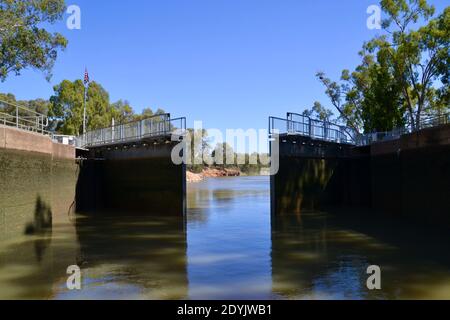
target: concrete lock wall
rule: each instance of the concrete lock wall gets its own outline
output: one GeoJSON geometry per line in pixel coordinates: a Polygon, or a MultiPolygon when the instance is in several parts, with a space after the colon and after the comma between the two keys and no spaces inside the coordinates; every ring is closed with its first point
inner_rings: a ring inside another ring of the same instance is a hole
{"type": "Polygon", "coordinates": [[[303,210],[316,210],[328,206],[343,206],[347,205],[366,206],[370,204],[370,168],[368,160],[369,149],[365,148],[355,150],[352,146],[326,142],[318,142],[306,137],[285,136],[280,138],[280,166],[278,174],[271,177],[272,199],[272,213],[278,215],[299,213],[303,210]]]}
{"type": "Polygon", "coordinates": [[[399,140],[375,144],[371,147],[371,159],[373,208],[377,211],[391,215],[414,218],[422,221],[450,223],[450,125],[424,130],[418,133],[404,136],[399,140]]]}
{"type": "Polygon", "coordinates": [[[407,135],[398,140],[373,144],[369,147],[332,146],[326,143],[313,142],[305,138],[286,137],[280,148],[280,169],[278,174],[271,179],[272,189],[272,213],[278,215],[299,213],[303,210],[313,210],[330,207],[360,207],[371,208],[380,213],[432,221],[450,221],[450,148],[450,125],[437,128],[427,129],[415,134],[407,135]],[[318,149],[314,151],[306,149],[305,145],[318,149]],[[292,139],[301,139],[294,144],[292,139]],[[298,145],[304,145],[303,149],[298,145]]]}
{"type": "Polygon", "coordinates": [[[80,177],[77,187],[77,211],[101,211],[108,212],[113,211],[126,214],[132,213],[174,215],[183,216],[186,210],[186,170],[185,165],[176,165],[172,163],[171,154],[174,143],[158,143],[140,147],[103,149],[92,150],[89,160],[83,161],[80,168],[80,177]]]}
{"type": "Polygon", "coordinates": [[[23,131],[8,127],[0,126],[0,239],[5,239],[24,234],[38,231],[43,228],[51,228],[53,219],[57,215],[67,215],[70,208],[75,198],[75,186],[77,178],[77,166],[75,162],[75,151],[73,147],[53,143],[50,138],[41,135],[23,131]]]}
{"type": "Polygon", "coordinates": [[[50,229],[55,217],[61,216],[67,217],[69,212],[87,213],[105,211],[119,211],[129,214],[133,213],[178,215],[182,217],[186,209],[186,178],[185,165],[175,166],[171,160],[171,151],[174,144],[164,143],[143,148],[102,151],[105,160],[95,160],[96,153],[92,155],[92,159],[76,163],[74,147],[51,142],[49,137],[8,127],[0,126],[0,239],[11,238],[15,236],[36,232],[42,229],[50,229]]]}

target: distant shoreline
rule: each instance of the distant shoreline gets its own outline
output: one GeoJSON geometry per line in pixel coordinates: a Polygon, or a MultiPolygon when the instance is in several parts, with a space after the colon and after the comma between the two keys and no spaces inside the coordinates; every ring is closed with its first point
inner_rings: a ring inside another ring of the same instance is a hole
{"type": "Polygon", "coordinates": [[[242,175],[241,171],[237,169],[233,169],[213,168],[204,168],[201,173],[196,173],[189,171],[187,171],[187,182],[194,183],[203,181],[206,178],[227,177],[237,177],[242,175]]]}
{"type": "MultiPolygon", "coordinates": [[[[234,169],[212,168],[205,168],[202,172],[198,173],[193,172],[188,170],[186,174],[186,178],[188,183],[197,183],[202,181],[208,178],[233,177],[248,176],[252,176],[242,172],[238,169],[234,169]]],[[[266,175],[262,169],[259,174],[254,174],[254,176],[262,176],[266,175]]]]}

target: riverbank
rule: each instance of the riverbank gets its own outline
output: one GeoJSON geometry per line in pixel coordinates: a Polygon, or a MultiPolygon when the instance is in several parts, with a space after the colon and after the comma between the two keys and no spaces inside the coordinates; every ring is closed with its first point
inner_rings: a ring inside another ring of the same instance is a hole
{"type": "Polygon", "coordinates": [[[186,175],[187,179],[187,182],[191,183],[195,183],[203,181],[206,178],[229,177],[237,177],[242,175],[241,171],[237,169],[233,169],[211,168],[207,168],[202,171],[203,172],[198,173],[190,172],[192,171],[187,171],[186,175]]]}

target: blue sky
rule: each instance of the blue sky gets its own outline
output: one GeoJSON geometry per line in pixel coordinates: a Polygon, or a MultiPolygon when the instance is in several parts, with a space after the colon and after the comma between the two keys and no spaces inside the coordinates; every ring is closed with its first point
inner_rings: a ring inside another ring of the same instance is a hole
{"type": "MultiPolygon", "coordinates": [[[[176,116],[186,116],[191,127],[194,120],[202,120],[207,128],[266,128],[268,115],[284,115],[286,111],[301,111],[317,100],[330,105],[315,77],[316,71],[323,70],[332,78],[338,78],[342,69],[355,67],[359,61],[357,54],[363,43],[378,33],[366,27],[368,5],[377,4],[376,0],[316,1],[286,0],[162,0],[158,1],[138,0],[120,1],[94,0],[69,0],[65,3],[79,5],[82,13],[82,30],[67,30],[64,20],[54,27],[70,40],[67,49],[59,55],[51,81],[47,82],[43,74],[30,70],[17,77],[12,76],[0,85],[0,92],[12,92],[19,99],[48,98],[53,92],[53,86],[64,79],[82,78],[85,66],[89,69],[91,79],[99,82],[109,91],[111,100],[128,99],[137,112],[146,107],[163,108],[176,116]]],[[[446,0],[428,1],[435,4],[439,12],[450,2],[446,0]]]]}

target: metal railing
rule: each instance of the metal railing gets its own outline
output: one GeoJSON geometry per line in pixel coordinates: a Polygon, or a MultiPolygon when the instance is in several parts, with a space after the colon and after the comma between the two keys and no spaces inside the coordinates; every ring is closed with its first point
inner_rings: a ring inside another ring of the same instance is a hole
{"type": "Polygon", "coordinates": [[[419,130],[434,127],[450,124],[450,113],[447,113],[432,117],[428,117],[424,119],[422,119],[419,126],[419,130]]]}
{"type": "Polygon", "coordinates": [[[288,113],[286,118],[269,117],[269,135],[280,134],[297,135],[309,137],[313,139],[347,144],[351,144],[359,146],[364,146],[379,142],[399,139],[401,136],[429,128],[450,124],[450,113],[445,114],[433,117],[429,117],[422,119],[419,125],[414,129],[410,126],[399,128],[386,132],[377,132],[366,134],[361,134],[355,133],[353,129],[347,127],[324,121],[312,119],[310,117],[294,113],[288,113]]]}
{"type": "Polygon", "coordinates": [[[346,144],[353,144],[354,140],[350,132],[352,130],[344,126],[340,126],[330,122],[312,119],[309,117],[289,112],[286,119],[275,117],[269,117],[269,135],[272,135],[276,133],[280,134],[297,135],[309,137],[313,139],[346,144]]]}
{"type": "Polygon", "coordinates": [[[76,137],[76,147],[81,148],[97,147],[100,146],[132,142],[147,138],[153,138],[167,136],[178,130],[178,133],[186,131],[186,118],[182,117],[182,118],[171,119],[169,114],[162,114],[147,118],[111,127],[94,130],[80,136],[76,137]]]}
{"type": "Polygon", "coordinates": [[[15,127],[19,129],[40,133],[46,135],[51,135],[51,132],[46,130],[49,124],[48,118],[46,115],[42,114],[23,106],[13,103],[1,100],[0,101],[0,124],[7,126],[15,127]]]}
{"type": "Polygon", "coordinates": [[[355,144],[360,146],[369,145],[377,142],[390,141],[400,139],[401,136],[409,134],[420,131],[426,129],[440,126],[450,124],[450,113],[439,115],[432,117],[428,117],[421,119],[419,125],[414,128],[410,125],[403,128],[397,128],[391,131],[381,132],[377,132],[365,134],[361,134],[357,135],[355,140],[355,144]]]}

